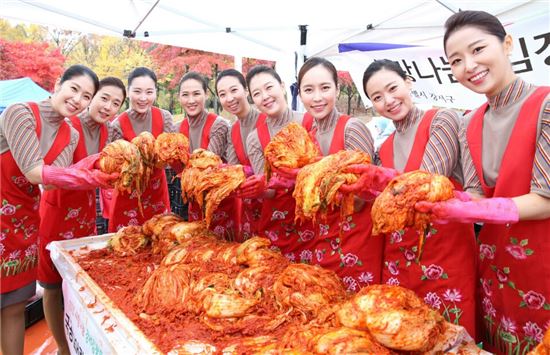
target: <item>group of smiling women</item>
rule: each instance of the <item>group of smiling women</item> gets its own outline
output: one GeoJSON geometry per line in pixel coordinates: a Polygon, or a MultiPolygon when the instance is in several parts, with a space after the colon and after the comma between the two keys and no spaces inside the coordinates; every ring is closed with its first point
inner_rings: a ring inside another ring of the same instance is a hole
{"type": "MultiPolygon", "coordinates": [[[[153,106],[157,96],[157,79],[153,71],[142,67],[134,69],[128,77],[129,109],[116,117],[126,97],[126,88],[118,78],[109,77],[99,81],[93,70],[81,65],[71,66],[60,78],[51,97],[43,102],[10,105],[0,117],[1,189],[1,346],[3,354],[22,354],[25,302],[34,295],[36,279],[44,288],[45,315],[62,355],[69,352],[63,329],[61,277],[53,265],[46,247],[49,242],[95,234],[95,187],[107,188],[116,176],[105,174],[96,168],[98,153],[107,143],[121,138],[129,140],[145,130],[156,136],[163,132],[182,132],[190,139],[190,151],[202,147],[222,157],[226,163],[247,165],[248,178],[233,197],[223,202],[213,229],[243,240],[255,234],[265,237],[291,261],[317,264],[335,271],[351,293],[371,284],[384,283],[408,287],[451,322],[464,326],[488,350],[497,353],[524,352],[540,341],[550,322],[550,264],[546,259],[550,252],[550,87],[535,87],[515,75],[509,59],[513,41],[496,17],[481,11],[462,11],[447,19],[443,46],[455,78],[467,89],[486,96],[487,103],[465,115],[446,108],[423,111],[415,106],[411,97],[412,80],[395,61],[376,60],[365,70],[362,88],[379,114],[393,121],[396,130],[375,153],[371,134],[362,120],[341,114],[335,106],[339,92],[336,68],[327,60],[314,57],[305,62],[298,74],[299,95],[307,113],[292,112],[287,103],[284,83],[272,67],[254,66],[245,76],[233,69],[222,71],[216,79],[215,90],[224,109],[236,118],[234,123],[207,111],[208,81],[198,73],[188,71],[179,83],[179,101],[187,117],[176,125],[170,112],[153,106]],[[363,151],[384,169],[363,169],[381,183],[358,192],[353,214],[341,222],[337,211],[320,224],[294,223],[293,176],[291,172],[275,186],[266,186],[264,172],[264,148],[271,138],[292,121],[304,126],[316,140],[324,157],[343,149],[363,151]],[[451,177],[458,191],[455,198],[446,202],[417,204],[417,210],[433,214],[435,222],[427,238],[424,255],[418,263],[415,259],[418,237],[414,231],[396,231],[388,235],[372,236],[370,210],[374,190],[380,191],[395,174],[419,169],[451,177]],[[473,222],[484,222],[480,235],[475,236],[473,222]]],[[[132,224],[140,224],[154,215],[170,210],[166,177],[162,169],[157,170],[142,197],[144,216],[137,212],[137,195],[115,193],[106,197],[110,232],[132,224]]],[[[189,208],[189,219],[198,219],[201,213],[189,208]]]]}

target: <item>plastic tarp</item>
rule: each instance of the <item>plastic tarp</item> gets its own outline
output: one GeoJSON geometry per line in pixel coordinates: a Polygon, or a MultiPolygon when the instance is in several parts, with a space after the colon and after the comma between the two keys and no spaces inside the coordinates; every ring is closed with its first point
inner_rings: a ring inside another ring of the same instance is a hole
{"type": "Polygon", "coordinates": [[[50,93],[38,85],[30,78],[22,78],[18,79],[0,81],[0,113],[8,106],[15,103],[32,101],[35,102],[41,101],[49,97],[50,93]]]}

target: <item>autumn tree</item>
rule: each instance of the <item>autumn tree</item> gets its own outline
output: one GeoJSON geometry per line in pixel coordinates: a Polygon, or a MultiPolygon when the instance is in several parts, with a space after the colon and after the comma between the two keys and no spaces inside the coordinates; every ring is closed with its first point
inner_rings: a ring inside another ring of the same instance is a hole
{"type": "Polygon", "coordinates": [[[139,42],[127,39],[121,39],[104,36],[98,41],[95,50],[96,54],[93,66],[97,73],[100,77],[109,76],[116,76],[125,79],[134,68],[142,66],[149,67],[153,65],[151,58],[147,52],[141,48],[139,42]]]}
{"type": "Polygon", "coordinates": [[[177,92],[177,88],[179,81],[184,74],[189,71],[196,71],[206,76],[210,81],[209,91],[211,92],[212,98],[210,107],[213,107],[216,112],[219,112],[218,104],[213,86],[213,82],[218,73],[223,70],[232,67],[233,59],[231,56],[172,46],[144,42],[143,46],[151,56],[159,79],[159,85],[166,91],[170,98],[169,106],[171,111],[174,112],[177,92]]]}
{"type": "Polygon", "coordinates": [[[86,35],[82,33],[74,31],[67,30],[56,28],[48,28],[48,33],[49,39],[61,52],[64,56],[68,56],[78,45],[81,41],[86,35]]]}
{"type": "Polygon", "coordinates": [[[17,42],[11,42],[0,39],[0,79],[2,80],[29,77],[39,85],[49,91],[53,90],[55,82],[63,72],[65,59],[58,48],[50,48],[49,44],[45,42],[35,42],[31,43],[17,42]]]}
{"type": "Polygon", "coordinates": [[[345,93],[347,101],[347,115],[351,114],[352,108],[352,102],[353,98],[357,96],[357,104],[359,107],[360,101],[360,96],[354,83],[348,71],[338,71],[338,76],[340,88],[340,95],[345,93]]]}
{"type": "Polygon", "coordinates": [[[23,24],[17,23],[12,25],[9,21],[0,19],[0,37],[6,40],[28,43],[35,42],[48,42],[53,47],[57,47],[66,58],[78,44],[86,35],[79,32],[61,29],[53,27],[42,26],[34,24],[23,24]]]}
{"type": "Polygon", "coordinates": [[[88,66],[92,68],[100,78],[107,76],[113,76],[118,77],[124,80],[133,68],[140,66],[150,67],[153,63],[149,55],[140,45],[138,41],[126,39],[121,39],[109,36],[88,35],[82,39],[67,58],[68,63],[73,64],[80,63],[88,66]]]}
{"type": "MultiPolygon", "coordinates": [[[[184,48],[139,41],[131,39],[94,35],[35,25],[25,25],[19,24],[12,26],[8,21],[0,19],[0,37],[6,40],[29,43],[34,48],[25,53],[14,54],[11,52],[25,52],[21,47],[4,49],[4,44],[0,50],[0,68],[3,78],[10,78],[28,75],[48,88],[52,86],[56,76],[63,71],[59,59],[67,57],[64,65],[83,64],[93,69],[99,77],[114,76],[125,80],[132,69],[139,66],[150,67],[157,73],[159,89],[157,104],[174,112],[177,100],[177,86],[181,77],[188,71],[196,71],[206,76],[210,81],[209,90],[211,94],[207,105],[219,113],[219,103],[215,94],[214,81],[220,71],[233,67],[233,57],[225,55],[184,48]],[[51,66],[50,71],[54,79],[48,78],[44,68],[45,63],[51,66]],[[47,53],[33,62],[39,48],[47,53]]],[[[249,58],[243,58],[242,68],[245,75],[253,65],[263,64],[273,67],[275,62],[249,58]]]]}
{"type": "Polygon", "coordinates": [[[275,66],[275,62],[273,61],[259,59],[251,58],[243,58],[242,65],[242,72],[245,77],[247,72],[253,67],[257,65],[265,65],[274,68],[275,66]]]}
{"type": "Polygon", "coordinates": [[[8,21],[4,19],[0,19],[0,38],[9,41],[14,41],[27,43],[34,42],[40,42],[47,41],[47,29],[42,26],[31,24],[30,25],[18,24],[13,25],[8,21]]]}
{"type": "Polygon", "coordinates": [[[71,64],[78,63],[86,65],[90,67],[94,66],[99,49],[99,44],[101,40],[101,36],[97,35],[89,34],[84,36],[67,57],[67,62],[71,64]]]}
{"type": "MultiPolygon", "coordinates": [[[[139,41],[106,36],[92,35],[90,34],[82,37],[67,57],[68,64],[83,64],[93,69],[100,78],[111,76],[117,77],[126,82],[129,73],[135,68],[140,66],[151,67],[153,64],[150,56],[141,46],[139,41]]],[[[161,103],[159,106],[164,107],[161,103]]]]}

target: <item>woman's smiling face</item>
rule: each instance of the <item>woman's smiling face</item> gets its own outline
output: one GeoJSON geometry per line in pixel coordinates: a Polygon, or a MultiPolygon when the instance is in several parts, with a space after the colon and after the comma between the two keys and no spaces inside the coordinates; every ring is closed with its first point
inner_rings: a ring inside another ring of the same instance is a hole
{"type": "Polygon", "coordinates": [[[181,106],[185,111],[187,115],[191,117],[195,117],[202,113],[205,109],[206,100],[207,96],[202,83],[197,80],[193,79],[187,79],[181,84],[180,88],[179,99],[181,106]]]}
{"type": "Polygon", "coordinates": [[[512,38],[508,35],[502,41],[494,35],[488,33],[479,28],[472,26],[466,26],[455,31],[448,37],[445,48],[453,75],[465,87],[477,93],[493,96],[502,91],[513,79],[514,74],[508,57],[512,50],[512,38]]]}
{"type": "Polygon", "coordinates": [[[156,99],[157,95],[156,85],[154,81],[151,77],[144,75],[133,79],[129,87],[129,95],[130,107],[134,110],[139,113],[144,113],[148,111],[153,105],[156,99]]]}
{"type": "Polygon", "coordinates": [[[285,98],[285,92],[283,84],[278,81],[274,76],[268,73],[263,72],[256,75],[250,80],[249,89],[254,103],[259,110],[270,117],[279,117],[289,108],[285,98]]]}
{"type": "Polygon", "coordinates": [[[410,94],[412,84],[410,80],[402,77],[394,71],[383,68],[371,76],[366,85],[365,90],[377,112],[381,115],[394,121],[399,121],[405,118],[414,106],[410,94]]]}

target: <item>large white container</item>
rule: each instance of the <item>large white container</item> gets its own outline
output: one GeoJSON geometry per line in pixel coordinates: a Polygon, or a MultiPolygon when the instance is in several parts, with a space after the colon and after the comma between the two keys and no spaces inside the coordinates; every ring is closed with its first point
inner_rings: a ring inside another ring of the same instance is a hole
{"type": "Polygon", "coordinates": [[[65,311],[65,330],[69,345],[72,354],[98,355],[103,354],[158,354],[162,353],[125,315],[108,297],[102,290],[78,264],[70,252],[81,254],[87,253],[91,250],[105,248],[112,233],[104,235],[82,238],[71,240],[52,242],[49,246],[52,260],[63,278],[63,288],[65,311]]]}
{"type": "MultiPolygon", "coordinates": [[[[63,289],[65,308],[65,329],[70,348],[72,354],[91,354],[95,355],[106,354],[163,354],[110,299],[104,292],[79,265],[71,254],[78,255],[86,254],[95,249],[101,249],[107,247],[107,242],[113,234],[88,237],[71,240],[53,242],[48,245],[52,259],[63,279],[63,289]]],[[[444,337],[433,349],[423,355],[441,354],[491,354],[478,348],[463,327],[449,324],[444,337]]],[[[208,353],[203,343],[191,341],[184,349],[193,354],[208,353]]],[[[223,354],[233,354],[227,349],[222,349],[223,354]]]]}

